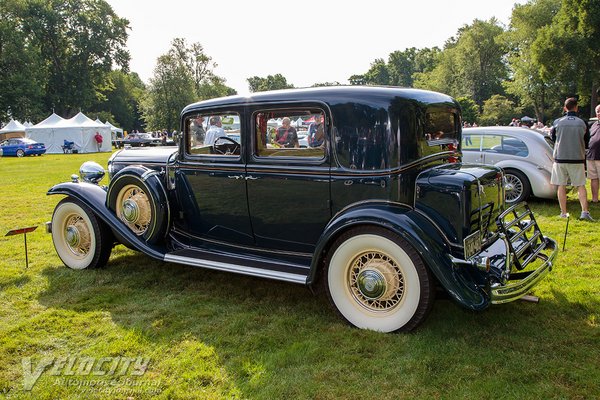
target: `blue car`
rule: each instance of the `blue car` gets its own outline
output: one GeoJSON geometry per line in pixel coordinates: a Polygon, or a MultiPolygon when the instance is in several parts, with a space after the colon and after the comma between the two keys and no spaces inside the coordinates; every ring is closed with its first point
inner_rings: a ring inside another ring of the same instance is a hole
{"type": "Polygon", "coordinates": [[[21,157],[29,155],[41,155],[46,152],[46,148],[44,143],[39,143],[27,138],[11,138],[6,140],[0,144],[0,155],[5,156],[14,156],[21,157]]]}

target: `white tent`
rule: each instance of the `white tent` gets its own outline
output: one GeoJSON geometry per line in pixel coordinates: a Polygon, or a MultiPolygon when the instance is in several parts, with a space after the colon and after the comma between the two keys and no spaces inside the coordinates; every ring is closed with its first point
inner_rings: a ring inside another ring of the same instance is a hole
{"type": "Polygon", "coordinates": [[[11,119],[11,121],[3,127],[0,131],[0,141],[5,139],[15,137],[24,137],[26,129],[24,125],[17,121],[11,119]]]}
{"type": "Polygon", "coordinates": [[[36,141],[45,143],[47,149],[47,153],[63,153],[62,147],[65,140],[74,142],[74,149],[81,153],[99,152],[94,135],[99,132],[103,139],[102,145],[100,151],[111,151],[111,137],[110,128],[104,124],[95,122],[80,112],[71,119],[63,119],[54,113],[49,117],[38,124],[26,129],[26,136],[36,141]]]}
{"type": "Polygon", "coordinates": [[[113,134],[113,137],[123,137],[123,129],[117,127],[112,124],[108,121],[107,122],[106,120],[105,125],[109,126],[110,129],[112,134],[113,134]]]}

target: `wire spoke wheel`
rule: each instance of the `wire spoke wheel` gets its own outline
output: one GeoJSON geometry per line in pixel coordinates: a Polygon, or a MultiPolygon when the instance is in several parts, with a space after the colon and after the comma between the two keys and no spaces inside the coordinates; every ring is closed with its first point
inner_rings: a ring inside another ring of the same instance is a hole
{"type": "Polygon", "coordinates": [[[116,210],[118,217],[138,236],[143,235],[148,229],[152,221],[152,206],[149,198],[145,191],[135,185],[127,185],[118,193],[116,210]]]}
{"type": "Polygon", "coordinates": [[[523,191],[523,185],[522,181],[515,176],[511,174],[507,174],[505,178],[506,178],[505,190],[506,196],[506,202],[514,202],[522,195],[523,191]]]}
{"type": "Polygon", "coordinates": [[[58,203],[53,213],[51,226],[53,243],[59,257],[67,267],[74,269],[80,269],[101,267],[105,265],[109,259],[114,238],[111,231],[100,221],[89,207],[80,201],[67,197],[58,203]]]}
{"type": "Polygon", "coordinates": [[[434,302],[434,292],[433,279],[416,250],[402,238],[382,228],[370,227],[359,227],[350,230],[339,237],[332,246],[326,260],[325,279],[328,297],[339,314],[351,324],[359,328],[384,332],[409,331],[417,327],[425,318],[434,302]]]}
{"type": "Polygon", "coordinates": [[[65,223],[64,234],[67,246],[71,251],[75,257],[83,258],[88,255],[92,247],[91,238],[89,227],[81,216],[77,214],[75,214],[68,217],[65,223]]]}
{"type": "Polygon", "coordinates": [[[349,270],[350,275],[348,278],[349,289],[352,293],[356,301],[365,307],[368,311],[388,311],[392,309],[401,302],[404,292],[404,278],[401,270],[392,258],[385,254],[372,251],[363,253],[355,258],[349,270]]]}
{"type": "Polygon", "coordinates": [[[505,197],[505,201],[510,204],[514,204],[526,200],[530,196],[531,192],[530,184],[526,176],[520,171],[512,169],[507,169],[504,176],[505,197]]]}

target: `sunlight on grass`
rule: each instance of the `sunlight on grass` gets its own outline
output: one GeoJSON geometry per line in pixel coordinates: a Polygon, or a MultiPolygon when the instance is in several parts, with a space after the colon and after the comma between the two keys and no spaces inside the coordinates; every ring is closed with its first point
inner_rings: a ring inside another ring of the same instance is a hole
{"type": "MultiPolygon", "coordinates": [[[[600,392],[600,266],[600,224],[570,219],[565,251],[561,251],[567,222],[559,218],[557,202],[538,200],[530,202],[543,233],[558,240],[561,249],[552,273],[531,293],[540,297],[540,304],[516,302],[475,313],[462,309],[440,295],[428,320],[415,333],[394,335],[357,330],[343,323],[322,297],[315,297],[305,287],[158,262],[119,245],[113,251],[107,269],[76,272],[63,267],[44,228],[61,196],[46,196],[46,191],[55,183],[68,180],[88,158],[105,165],[110,154],[0,158],[0,188],[3,207],[0,223],[0,398],[64,399],[145,398],[184,399],[320,399],[505,398],[509,399],[550,398],[596,398],[600,392]],[[49,359],[54,363],[43,371],[30,392],[24,389],[24,359],[34,369],[49,359]],[[3,237],[8,230],[26,226],[39,226],[28,238],[29,268],[25,266],[22,236],[3,237]],[[105,360],[102,369],[86,375],[84,360],[105,360]],[[136,363],[142,363],[149,362],[141,375],[134,375],[136,363]],[[73,362],[74,373],[66,376],[68,362],[73,362]],[[57,367],[60,358],[66,360],[63,369],[57,367]]],[[[570,193],[569,213],[579,216],[578,200],[570,193]]],[[[600,220],[600,206],[591,204],[591,214],[600,220]]]]}

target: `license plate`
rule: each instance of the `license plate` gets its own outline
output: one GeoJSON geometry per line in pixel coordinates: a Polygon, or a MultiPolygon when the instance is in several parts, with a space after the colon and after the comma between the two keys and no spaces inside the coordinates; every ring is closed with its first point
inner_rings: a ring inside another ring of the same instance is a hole
{"type": "Polygon", "coordinates": [[[476,231],[464,239],[464,255],[465,259],[467,259],[478,253],[482,249],[482,244],[480,236],[480,231],[476,231]]]}

